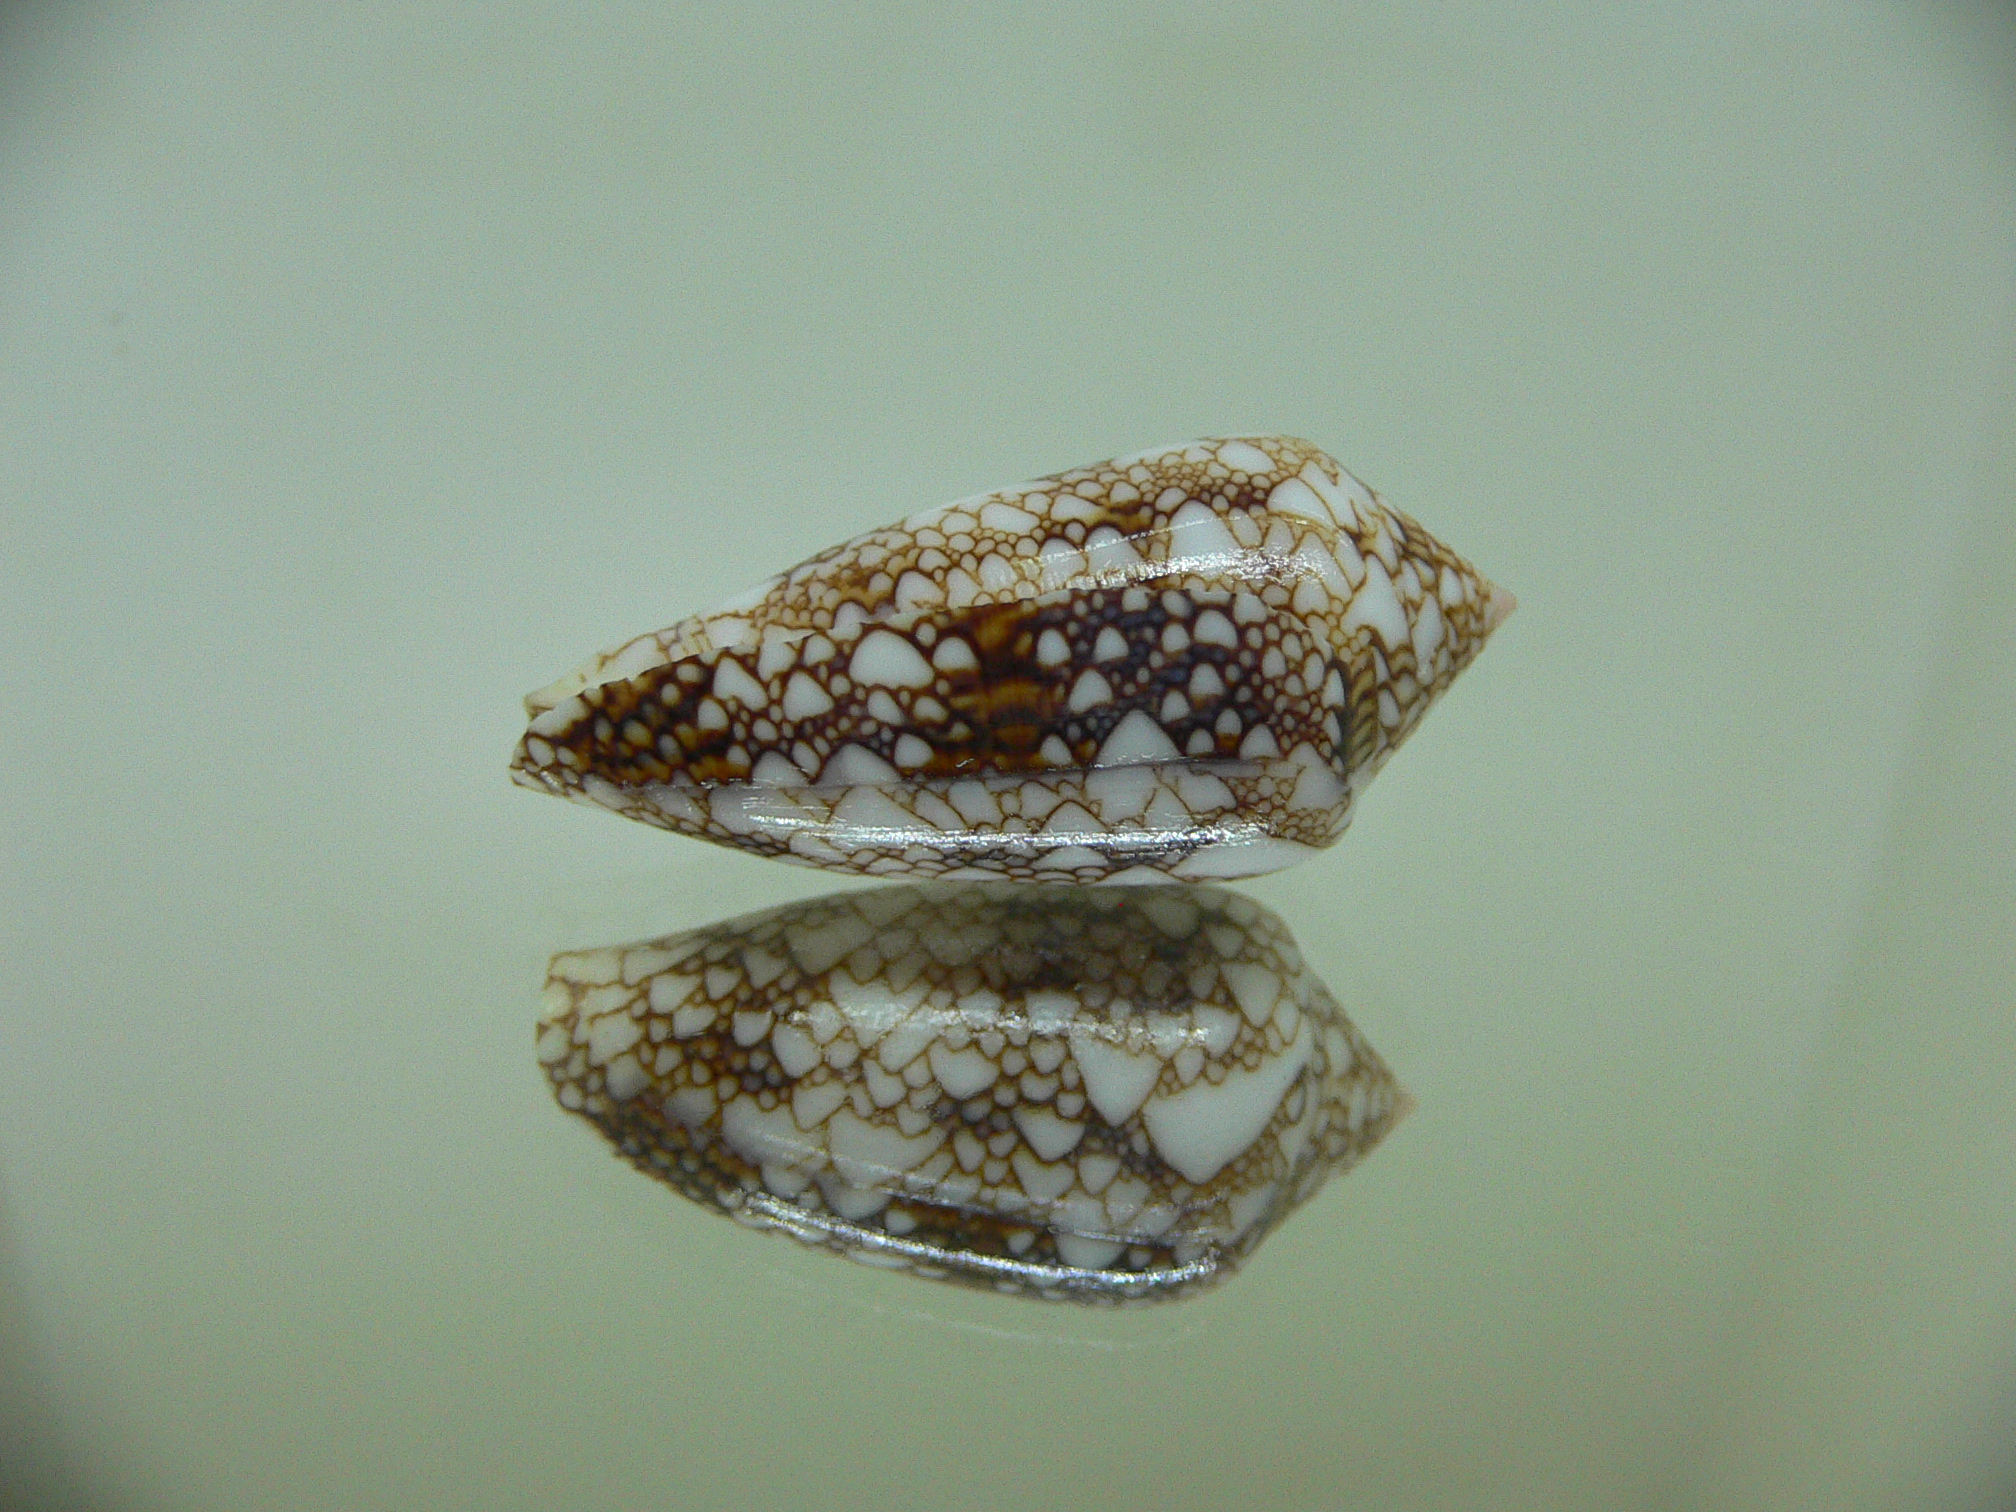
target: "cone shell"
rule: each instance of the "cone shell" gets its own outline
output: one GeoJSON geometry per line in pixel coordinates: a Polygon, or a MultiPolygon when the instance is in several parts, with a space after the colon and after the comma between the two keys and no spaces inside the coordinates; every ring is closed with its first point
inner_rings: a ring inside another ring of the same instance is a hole
{"type": "Polygon", "coordinates": [[[526,701],[532,722],[513,759],[514,780],[665,828],[799,863],[872,875],[1088,882],[1226,878],[1275,871],[1334,841],[1348,823],[1354,796],[1510,611],[1511,598],[1309,443],[1281,436],[1209,440],[1113,460],[930,511],[838,546],[760,586],[734,605],[627,643],[526,701]]]}
{"type": "Polygon", "coordinates": [[[1032,1296],[1095,1302],[1158,1300],[1223,1279],[1297,1205],[1368,1152],[1409,1105],[1390,1073],[1306,966],[1278,916],[1219,888],[1053,889],[971,884],[893,887],[831,896],[641,944],[561,954],[551,961],[537,1051],[561,1104],[590,1120],[634,1165],[706,1207],[868,1263],[1032,1296]]]}

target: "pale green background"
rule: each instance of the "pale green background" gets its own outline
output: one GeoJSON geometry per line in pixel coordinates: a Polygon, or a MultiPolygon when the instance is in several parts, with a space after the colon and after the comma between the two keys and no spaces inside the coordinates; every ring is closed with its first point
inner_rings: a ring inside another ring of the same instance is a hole
{"type": "Polygon", "coordinates": [[[2009,1507],[2016,1490],[2016,25],[2002,6],[1479,4],[1464,6],[16,5],[0,14],[0,1193],[0,1495],[97,1508],[1655,1509],[2009,1507]],[[1190,434],[1248,430],[1309,435],[1517,592],[1521,610],[1375,787],[1342,846],[1256,885],[1422,1104],[1386,1149],[1299,1216],[1221,1293],[1160,1311],[1092,1315],[929,1287],[747,1235],[639,1179],[549,1101],[530,1047],[545,954],[690,925],[835,885],[512,789],[503,776],[523,691],[853,532],[971,491],[1190,434]]]}

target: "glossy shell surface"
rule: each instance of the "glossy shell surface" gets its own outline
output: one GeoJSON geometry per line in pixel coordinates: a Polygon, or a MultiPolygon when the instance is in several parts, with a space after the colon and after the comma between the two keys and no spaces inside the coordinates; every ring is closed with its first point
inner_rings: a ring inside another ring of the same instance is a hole
{"type": "Polygon", "coordinates": [[[1311,444],[1284,437],[1217,438],[1114,460],[939,508],[844,543],[759,586],[738,603],[626,643],[526,701],[532,720],[512,762],[515,781],[672,830],[803,864],[890,877],[1009,878],[1061,882],[1202,880],[1260,874],[1292,864],[1335,840],[1349,821],[1353,797],[1472,658],[1510,607],[1510,597],[1311,444]]]}

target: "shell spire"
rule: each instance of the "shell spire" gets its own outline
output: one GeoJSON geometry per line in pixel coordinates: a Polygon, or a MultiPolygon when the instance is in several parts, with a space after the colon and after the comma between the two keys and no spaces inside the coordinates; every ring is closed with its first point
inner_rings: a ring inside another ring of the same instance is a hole
{"type": "Polygon", "coordinates": [[[803,864],[882,876],[1155,881],[1240,877],[1282,869],[1335,840],[1348,823],[1353,798],[1510,612],[1512,598],[1310,443],[1286,437],[1213,438],[1116,459],[930,510],[827,550],[721,608],[627,642],[526,700],[531,722],[513,760],[514,781],[679,832],[803,864]]]}

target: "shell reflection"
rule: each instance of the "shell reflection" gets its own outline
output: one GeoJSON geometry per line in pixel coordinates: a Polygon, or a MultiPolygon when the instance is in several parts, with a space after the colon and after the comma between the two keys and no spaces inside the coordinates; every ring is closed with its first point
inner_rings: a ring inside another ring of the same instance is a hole
{"type": "Polygon", "coordinates": [[[1041,1297],[1091,1301],[1161,1298],[1224,1278],[1299,1203],[1371,1150],[1409,1105],[1392,1075],[1306,966],[1281,919],[1249,899],[1209,887],[1058,890],[943,883],[837,894],[646,942],[554,956],[537,1048],[561,1104],[592,1121],[628,1160],[698,1202],[865,1262],[1041,1297]]]}

